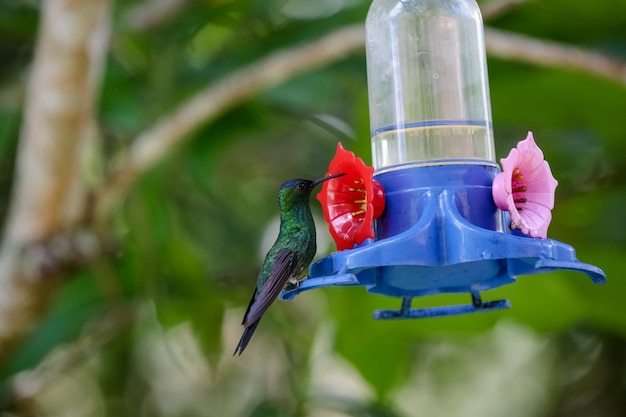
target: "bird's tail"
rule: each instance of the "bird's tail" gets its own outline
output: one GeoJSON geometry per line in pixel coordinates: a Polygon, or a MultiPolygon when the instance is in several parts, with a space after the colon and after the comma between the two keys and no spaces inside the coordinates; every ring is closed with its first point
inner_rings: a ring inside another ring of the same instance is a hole
{"type": "Polygon", "coordinates": [[[233,356],[237,355],[237,353],[242,354],[248,344],[254,333],[260,321],[258,320],[250,326],[245,328],[245,329],[235,350],[233,356]]]}

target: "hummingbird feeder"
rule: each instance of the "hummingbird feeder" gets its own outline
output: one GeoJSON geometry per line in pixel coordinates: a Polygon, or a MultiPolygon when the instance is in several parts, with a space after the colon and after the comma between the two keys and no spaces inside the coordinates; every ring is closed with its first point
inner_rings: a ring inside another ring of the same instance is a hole
{"type": "Polygon", "coordinates": [[[369,167],[339,144],[336,155],[329,167],[330,174],[345,173],[342,177],[325,182],[318,196],[338,250],[311,264],[307,280],[283,290],[281,299],[291,299],[300,292],[324,286],[363,286],[371,293],[402,298],[400,310],[379,310],[373,314],[375,319],[399,319],[454,315],[509,308],[508,300],[482,301],[481,292],[514,282],[517,276],[565,269],[584,273],[596,284],[606,282],[605,273],[597,267],[579,262],[573,247],[546,237],[557,184],[531,133],[497,165],[495,157],[482,19],[475,0],[373,0],[366,21],[366,47],[373,167],[369,167]],[[471,304],[411,309],[412,298],[443,293],[469,293],[471,304]]]}

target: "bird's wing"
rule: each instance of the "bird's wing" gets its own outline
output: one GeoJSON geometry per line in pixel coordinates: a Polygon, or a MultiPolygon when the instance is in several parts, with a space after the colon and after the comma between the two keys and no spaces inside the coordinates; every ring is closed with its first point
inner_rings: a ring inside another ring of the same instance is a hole
{"type": "Polygon", "coordinates": [[[293,272],[297,260],[295,252],[285,248],[279,250],[274,259],[275,259],[270,276],[249,309],[243,324],[247,327],[259,320],[264,313],[278,296],[293,272]]]}
{"type": "MultiPolygon", "coordinates": [[[[284,287],[288,280],[298,268],[298,253],[301,253],[301,249],[297,251],[287,248],[282,248],[276,254],[270,275],[263,287],[254,301],[249,307],[248,313],[245,318],[244,325],[249,326],[259,320],[264,313],[278,296],[280,292],[284,287]]],[[[308,245],[308,238],[304,245],[308,245]]]]}
{"type": "Polygon", "coordinates": [[[247,318],[251,308],[254,303],[256,299],[257,294],[256,289],[253,291],[251,299],[248,305],[242,321],[242,325],[245,325],[246,321],[246,317],[247,318]]]}

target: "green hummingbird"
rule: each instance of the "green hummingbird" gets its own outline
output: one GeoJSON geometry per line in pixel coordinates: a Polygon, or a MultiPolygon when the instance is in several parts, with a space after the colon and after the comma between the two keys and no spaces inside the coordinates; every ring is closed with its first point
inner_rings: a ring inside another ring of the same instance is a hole
{"type": "Polygon", "coordinates": [[[279,188],[278,199],[280,211],[280,225],[279,234],[277,239],[267,254],[257,279],[257,284],[243,319],[242,324],[245,328],[240,340],[234,352],[233,356],[244,351],[256,329],[262,316],[277,297],[288,281],[298,279],[311,262],[316,252],[316,235],[315,226],[309,205],[310,194],[314,187],[323,182],[346,174],[341,173],[314,180],[293,179],[286,182],[279,188]]]}

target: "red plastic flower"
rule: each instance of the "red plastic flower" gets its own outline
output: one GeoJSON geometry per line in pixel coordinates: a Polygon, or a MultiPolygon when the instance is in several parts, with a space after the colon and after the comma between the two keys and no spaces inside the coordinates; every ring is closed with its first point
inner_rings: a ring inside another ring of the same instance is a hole
{"type": "Polygon", "coordinates": [[[551,219],[551,211],[554,206],[554,194],[558,183],[552,174],[548,162],[544,160],[543,153],[535,142],[531,131],[529,132],[526,139],[518,143],[517,147],[512,149],[507,157],[501,160],[503,172],[499,173],[494,180],[492,190],[494,201],[501,210],[509,211],[511,219],[510,229],[519,229],[522,233],[535,237],[545,238],[551,219]]]}
{"type": "Polygon", "coordinates": [[[336,153],[329,166],[329,175],[343,173],[347,175],[323,183],[322,189],[317,197],[322,206],[325,220],[329,225],[329,230],[336,244],[338,250],[352,249],[355,245],[363,243],[367,238],[375,238],[372,225],[373,219],[379,217],[384,210],[385,200],[382,185],[377,181],[373,179],[374,168],[366,165],[361,158],[356,158],[353,152],[347,151],[338,142],[336,153]]]}

